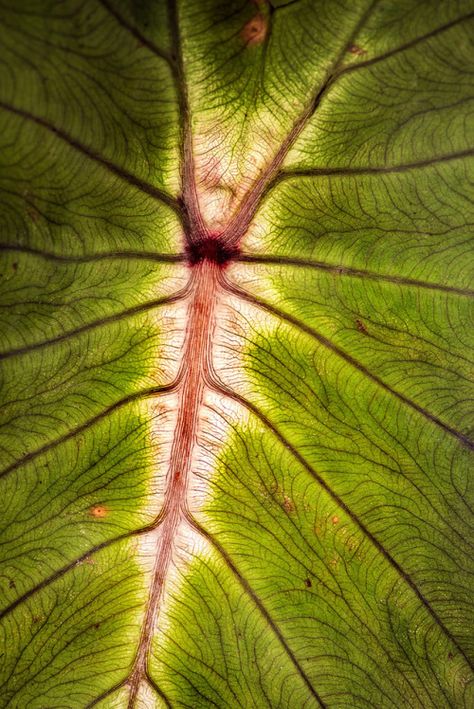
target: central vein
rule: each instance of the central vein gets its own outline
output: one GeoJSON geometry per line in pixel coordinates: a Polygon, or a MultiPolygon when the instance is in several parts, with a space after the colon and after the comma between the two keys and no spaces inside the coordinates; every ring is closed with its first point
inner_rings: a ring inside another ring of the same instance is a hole
{"type": "Polygon", "coordinates": [[[218,294],[218,279],[219,267],[215,262],[205,259],[192,268],[192,286],[187,320],[188,324],[178,377],[179,393],[177,418],[169,462],[164,503],[161,518],[160,532],[157,543],[151,586],[142,627],[139,646],[129,681],[130,690],[129,708],[133,708],[141,682],[146,675],[147,663],[165,581],[172,559],[174,546],[179,525],[184,521],[187,507],[187,493],[191,473],[192,452],[197,440],[200,411],[202,406],[206,381],[210,373],[213,347],[212,338],[215,322],[215,310],[218,294]]]}

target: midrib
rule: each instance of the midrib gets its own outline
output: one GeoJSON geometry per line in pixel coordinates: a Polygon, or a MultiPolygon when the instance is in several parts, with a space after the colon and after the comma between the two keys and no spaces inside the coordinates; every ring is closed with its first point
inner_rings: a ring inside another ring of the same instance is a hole
{"type": "Polygon", "coordinates": [[[213,352],[212,338],[215,321],[215,309],[219,291],[218,278],[219,267],[211,261],[204,260],[191,270],[191,287],[187,321],[188,325],[178,375],[178,411],[169,461],[165,495],[149,593],[142,625],[138,649],[128,683],[130,688],[129,709],[133,708],[142,681],[146,678],[148,658],[163,595],[164,586],[169,570],[179,526],[184,520],[187,507],[187,491],[192,474],[191,465],[193,450],[197,440],[200,413],[213,352]]]}
{"type": "Polygon", "coordinates": [[[145,679],[150,648],[162,598],[164,585],[169,569],[179,525],[185,518],[187,489],[191,474],[192,453],[197,439],[200,411],[207,379],[212,379],[210,368],[213,352],[212,338],[219,285],[219,274],[240,248],[241,241],[257,211],[266,190],[278,174],[284,159],[324,97],[350,45],[375,5],[376,0],[363,13],[322,84],[314,94],[271,160],[242,200],[236,212],[219,234],[211,234],[202,216],[197,190],[190,117],[176,2],[168,0],[171,33],[176,51],[176,70],[174,74],[182,121],[181,163],[182,183],[181,209],[192,282],[186,338],[178,375],[179,391],[177,419],[170,456],[165,497],[150,589],[136,657],[128,683],[130,687],[129,709],[133,709],[141,682],[145,679]],[[212,240],[220,250],[220,261],[218,251],[208,246],[212,240]]]}

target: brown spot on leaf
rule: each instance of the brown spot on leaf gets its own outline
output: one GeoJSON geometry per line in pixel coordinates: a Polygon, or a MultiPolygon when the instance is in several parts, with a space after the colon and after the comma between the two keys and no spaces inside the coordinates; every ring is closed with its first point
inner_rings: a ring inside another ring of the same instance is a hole
{"type": "Polygon", "coordinates": [[[365,325],[360,319],[356,319],[356,323],[357,329],[361,332],[365,334],[368,334],[368,331],[365,325]]]}
{"type": "Polygon", "coordinates": [[[262,490],[261,493],[265,498],[269,498],[276,503],[288,513],[294,512],[296,508],[294,503],[292,499],[285,493],[277,483],[272,483],[269,487],[267,492],[262,490]]]}
{"type": "Polygon", "coordinates": [[[16,272],[18,268],[18,264],[17,262],[13,262],[12,265],[12,270],[16,272]]]}
{"type": "Polygon", "coordinates": [[[95,505],[90,508],[89,512],[92,517],[97,518],[103,518],[107,517],[109,513],[109,509],[104,505],[95,505]]]}
{"type": "Polygon", "coordinates": [[[308,578],[307,577],[304,581],[305,585],[307,588],[311,588],[312,587],[312,583],[310,579],[308,578]]]}
{"type": "Polygon", "coordinates": [[[339,517],[336,515],[334,515],[331,520],[333,525],[339,524],[338,523],[339,521],[339,517]]]}
{"type": "Polygon", "coordinates": [[[367,51],[357,45],[353,44],[353,45],[349,47],[349,52],[354,55],[357,56],[362,56],[368,53],[367,52],[367,51]]]}
{"type": "Polygon", "coordinates": [[[259,12],[245,24],[241,31],[240,36],[244,43],[251,46],[263,43],[266,37],[268,28],[268,22],[266,17],[261,13],[259,12]]]}

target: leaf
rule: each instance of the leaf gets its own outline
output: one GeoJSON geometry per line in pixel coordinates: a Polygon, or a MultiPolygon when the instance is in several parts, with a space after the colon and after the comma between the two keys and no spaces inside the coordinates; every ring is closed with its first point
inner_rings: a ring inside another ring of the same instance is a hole
{"type": "Polygon", "coordinates": [[[6,1],[1,3],[0,128],[2,394],[0,487],[3,504],[1,572],[1,706],[14,708],[151,707],[469,707],[473,705],[472,542],[472,327],[472,75],[473,2],[298,0],[128,2],[124,0],[6,1]]]}

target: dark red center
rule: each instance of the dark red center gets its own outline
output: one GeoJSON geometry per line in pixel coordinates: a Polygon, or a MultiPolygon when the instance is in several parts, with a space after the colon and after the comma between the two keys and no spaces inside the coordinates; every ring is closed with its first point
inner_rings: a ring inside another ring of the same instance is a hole
{"type": "Polygon", "coordinates": [[[235,247],[229,247],[220,242],[218,238],[212,237],[206,237],[189,244],[186,248],[187,257],[190,265],[196,265],[206,260],[214,263],[220,266],[224,266],[238,254],[238,249],[235,247]]]}

